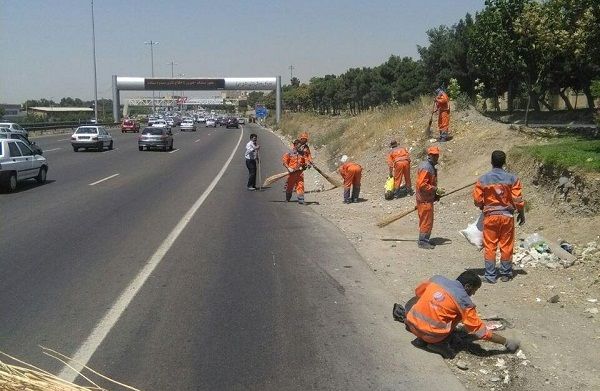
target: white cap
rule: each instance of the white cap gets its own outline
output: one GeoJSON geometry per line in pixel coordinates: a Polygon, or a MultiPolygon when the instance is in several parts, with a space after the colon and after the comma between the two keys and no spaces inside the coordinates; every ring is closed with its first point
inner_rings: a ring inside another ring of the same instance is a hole
{"type": "Polygon", "coordinates": [[[341,163],[345,163],[348,159],[348,156],[347,155],[343,155],[340,160],[341,163]]]}

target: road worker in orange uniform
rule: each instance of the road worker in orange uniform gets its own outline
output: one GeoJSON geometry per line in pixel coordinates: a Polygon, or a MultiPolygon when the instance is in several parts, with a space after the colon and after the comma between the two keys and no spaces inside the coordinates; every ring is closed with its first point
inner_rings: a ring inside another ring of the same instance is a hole
{"type": "Polygon", "coordinates": [[[449,98],[445,91],[441,88],[436,89],[436,99],[435,97],[436,108],[435,112],[438,112],[438,119],[439,141],[447,141],[449,136],[449,129],[450,113],[449,98]]]}
{"type": "Polygon", "coordinates": [[[303,150],[304,154],[305,157],[309,165],[312,166],[313,161],[311,151],[309,146],[307,143],[309,138],[308,133],[304,132],[299,135],[298,140],[300,141],[301,145],[301,149],[303,150]]]}
{"type": "Polygon", "coordinates": [[[285,189],[286,193],[286,201],[290,202],[293,190],[296,190],[298,202],[300,204],[304,204],[304,187],[303,172],[308,166],[309,162],[306,158],[305,153],[300,140],[294,140],[293,144],[291,149],[283,155],[282,160],[283,164],[290,173],[287,180],[285,189]]]}
{"type": "Polygon", "coordinates": [[[437,192],[437,170],[435,167],[438,162],[440,151],[437,146],[432,146],[427,149],[427,159],[420,164],[417,171],[416,194],[416,204],[419,220],[419,232],[418,247],[426,249],[432,249],[436,246],[430,243],[430,237],[433,225],[434,213],[433,203],[439,199],[437,192]]]}
{"type": "Polygon", "coordinates": [[[389,177],[394,179],[394,197],[399,198],[408,194],[413,195],[414,193],[411,182],[410,171],[410,159],[409,152],[403,147],[398,146],[397,140],[392,140],[390,143],[391,150],[387,157],[387,162],[389,169],[389,177]]]}
{"type": "Polygon", "coordinates": [[[344,185],[343,202],[347,204],[354,202],[358,202],[361,184],[362,168],[359,164],[348,161],[348,155],[343,155],[340,160],[342,165],[339,168],[339,172],[343,179],[344,185]]]}
{"type": "MultiPolygon", "coordinates": [[[[403,311],[405,315],[402,319],[407,329],[418,338],[412,343],[418,347],[440,354],[445,358],[454,358],[454,353],[449,344],[450,336],[455,330],[459,322],[464,325],[464,329],[478,339],[486,340],[504,345],[508,351],[514,352],[518,349],[520,344],[519,340],[508,339],[488,329],[486,325],[477,314],[476,307],[471,298],[481,286],[482,283],[478,275],[471,271],[464,271],[455,281],[438,275],[420,284],[415,290],[416,297],[410,300],[403,311]]],[[[397,303],[394,307],[394,319],[397,314],[397,303]]]]}
{"type": "Polygon", "coordinates": [[[512,260],[515,232],[513,212],[517,212],[517,222],[521,225],[525,223],[524,204],[522,196],[522,184],[518,177],[502,169],[506,161],[506,154],[502,151],[498,150],[493,152],[491,158],[492,170],[479,178],[473,191],[474,204],[484,212],[483,229],[483,238],[485,273],[484,278],[486,282],[495,283],[497,278],[496,263],[496,249],[500,248],[500,265],[499,272],[501,281],[506,282],[513,278],[512,260]]]}

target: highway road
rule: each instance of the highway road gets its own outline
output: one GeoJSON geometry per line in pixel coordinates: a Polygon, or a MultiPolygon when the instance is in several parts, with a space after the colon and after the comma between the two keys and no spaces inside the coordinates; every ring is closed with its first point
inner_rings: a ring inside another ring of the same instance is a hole
{"type": "Polygon", "coordinates": [[[285,148],[277,137],[254,124],[241,129],[199,128],[198,132],[182,133],[175,129],[174,152],[138,152],[136,135],[113,131],[115,150],[102,152],[72,152],[67,134],[37,138],[49,162],[48,184],[23,183],[14,194],[0,194],[0,264],[2,271],[0,278],[0,349],[72,381],[78,376],[60,363],[42,355],[39,345],[53,348],[113,378],[143,390],[402,390],[463,389],[439,357],[412,348],[410,335],[391,319],[392,298],[339,230],[308,207],[283,202],[282,182],[260,192],[247,191],[243,148],[251,132],[259,133],[263,177],[281,171],[280,157],[285,148]]]}

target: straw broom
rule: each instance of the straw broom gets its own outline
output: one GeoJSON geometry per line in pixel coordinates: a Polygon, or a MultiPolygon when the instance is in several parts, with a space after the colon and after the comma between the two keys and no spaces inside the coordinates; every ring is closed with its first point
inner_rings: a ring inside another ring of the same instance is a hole
{"type": "MultiPolygon", "coordinates": [[[[418,209],[415,205],[413,208],[407,211],[396,214],[388,217],[382,220],[376,224],[380,229],[404,217],[418,209]]],[[[473,186],[477,183],[475,182],[469,184],[453,190],[439,197],[442,198],[462,190],[473,186]]]]}
{"type": "MultiPolygon", "coordinates": [[[[8,364],[0,359],[0,390],[16,390],[39,391],[77,391],[106,390],[81,373],[79,375],[93,386],[87,387],[81,386],[64,380],[44,370],[27,363],[5,353],[0,351],[0,355],[5,357],[20,365],[8,364]]],[[[71,359],[60,353],[50,349],[42,347],[43,353],[60,361],[65,364],[71,359]]],[[[97,372],[86,366],[83,367],[98,376],[114,384],[133,391],[140,391],[138,390],[109,378],[97,372]]]]}

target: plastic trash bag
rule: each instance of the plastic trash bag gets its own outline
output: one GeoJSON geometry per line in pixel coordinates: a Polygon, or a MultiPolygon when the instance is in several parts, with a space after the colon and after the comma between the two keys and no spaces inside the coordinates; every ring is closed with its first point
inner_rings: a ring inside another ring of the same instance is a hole
{"type": "Polygon", "coordinates": [[[389,177],[385,183],[385,189],[384,198],[387,200],[392,200],[394,197],[394,179],[392,176],[390,179],[389,177]]]}
{"type": "Polygon", "coordinates": [[[483,217],[485,216],[481,212],[477,221],[468,225],[466,229],[460,231],[461,234],[466,238],[468,242],[476,247],[480,250],[483,248],[483,217]]]}

